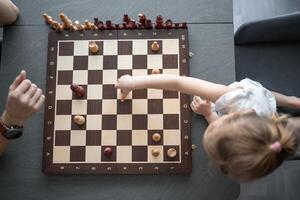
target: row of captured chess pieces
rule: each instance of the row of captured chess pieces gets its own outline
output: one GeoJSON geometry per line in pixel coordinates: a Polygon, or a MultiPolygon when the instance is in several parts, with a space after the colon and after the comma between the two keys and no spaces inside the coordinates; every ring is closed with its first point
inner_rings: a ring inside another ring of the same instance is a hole
{"type": "Polygon", "coordinates": [[[167,18],[166,22],[160,14],[156,18],[155,24],[149,19],[147,19],[145,15],[140,13],[138,16],[139,20],[138,24],[134,19],[130,18],[126,13],[123,17],[123,22],[120,24],[114,24],[109,20],[105,21],[105,23],[97,18],[94,18],[94,23],[87,20],[82,24],[77,20],[73,22],[70,18],[63,13],[59,15],[61,22],[54,20],[51,16],[44,12],[43,16],[46,23],[50,25],[53,30],[61,32],[65,30],[75,31],[94,30],[111,30],[118,29],[116,30],[129,29],[154,29],[152,28],[159,29],[187,29],[187,22],[181,23],[173,23],[173,21],[167,18]]]}

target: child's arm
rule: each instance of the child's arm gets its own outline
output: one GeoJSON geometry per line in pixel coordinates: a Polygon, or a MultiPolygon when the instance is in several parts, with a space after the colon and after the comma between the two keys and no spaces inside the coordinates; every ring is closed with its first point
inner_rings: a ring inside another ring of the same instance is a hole
{"type": "Polygon", "coordinates": [[[221,96],[227,92],[235,90],[227,86],[221,84],[217,84],[203,80],[190,77],[172,75],[164,74],[158,74],[156,75],[137,76],[133,77],[129,75],[122,76],[115,85],[115,87],[121,89],[123,94],[122,98],[124,99],[131,90],[148,88],[168,90],[177,91],[187,94],[196,96],[200,96],[200,97],[208,100],[214,102],[221,96]]]}
{"type": "Polygon", "coordinates": [[[300,98],[293,96],[288,96],[272,91],[273,95],[274,95],[276,100],[277,106],[293,108],[300,109],[300,98]]]}
{"type": "Polygon", "coordinates": [[[16,21],[17,18],[19,14],[19,9],[9,0],[1,0],[0,3],[0,24],[3,25],[10,24],[16,21]]]}

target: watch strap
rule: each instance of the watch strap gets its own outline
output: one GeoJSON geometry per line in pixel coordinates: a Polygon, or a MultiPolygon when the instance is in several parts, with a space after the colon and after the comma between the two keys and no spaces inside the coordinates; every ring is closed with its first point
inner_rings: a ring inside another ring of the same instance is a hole
{"type": "Polygon", "coordinates": [[[1,134],[5,133],[7,129],[2,120],[2,118],[0,118],[0,134],[1,134]]]}

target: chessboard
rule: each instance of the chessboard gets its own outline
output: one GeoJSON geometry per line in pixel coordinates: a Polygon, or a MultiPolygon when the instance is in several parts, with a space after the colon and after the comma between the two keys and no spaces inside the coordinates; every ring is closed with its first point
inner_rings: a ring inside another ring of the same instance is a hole
{"type": "Polygon", "coordinates": [[[43,168],[43,172],[47,174],[142,174],[187,173],[191,172],[192,165],[191,144],[191,111],[189,107],[190,100],[189,96],[178,92],[152,89],[135,90],[129,93],[124,102],[120,102],[120,92],[114,86],[120,76],[127,74],[137,76],[150,74],[153,68],[159,69],[162,74],[189,75],[188,29],[153,29],[151,30],[92,30],[81,32],[50,32],[48,40],[48,53],[44,131],[43,168]],[[81,98],[76,97],[70,88],[71,84],[77,84],[85,88],[85,95],[81,98]],[[95,41],[100,50],[95,54],[89,51],[89,41],[95,41]],[[84,117],[86,121],[84,125],[80,126],[75,123],[73,119],[76,114],[84,117]],[[151,51],[151,45],[155,41],[161,46],[158,52],[151,51]],[[176,156],[169,157],[167,152],[171,149],[176,151],[176,156]],[[161,140],[153,141],[153,134],[159,134],[161,140]],[[111,155],[107,156],[104,152],[108,146],[111,150],[111,155]],[[159,153],[153,155],[154,150],[159,153]]]}

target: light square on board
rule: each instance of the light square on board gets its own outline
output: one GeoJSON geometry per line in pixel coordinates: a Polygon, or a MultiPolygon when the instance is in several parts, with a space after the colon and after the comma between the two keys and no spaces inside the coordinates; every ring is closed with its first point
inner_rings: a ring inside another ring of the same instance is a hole
{"type": "Polygon", "coordinates": [[[101,55],[97,56],[88,56],[88,67],[89,71],[90,69],[97,70],[102,70],[103,68],[103,56],[101,55]]]}
{"type": "Polygon", "coordinates": [[[54,129],[57,130],[70,130],[71,128],[71,115],[56,115],[55,118],[55,125],[54,129]]]}
{"type": "Polygon", "coordinates": [[[117,40],[104,40],[103,43],[103,55],[117,55],[118,51],[118,45],[117,40]]]}
{"type": "Polygon", "coordinates": [[[163,99],[163,113],[166,114],[179,114],[180,112],[180,99],[163,99]]]}
{"type": "Polygon", "coordinates": [[[148,162],[151,163],[159,163],[163,162],[163,146],[153,146],[149,145],[148,148],[148,162]],[[159,151],[159,153],[160,151],[159,156],[155,157],[152,155],[152,150],[155,149],[159,151]]]}
{"type": "Polygon", "coordinates": [[[117,158],[117,162],[120,163],[128,163],[132,162],[132,147],[130,146],[117,146],[117,154],[116,152],[117,158]]]}
{"type": "Polygon", "coordinates": [[[147,40],[134,40],[132,41],[133,51],[133,55],[146,55],[147,53],[147,40]]]}
{"type": "Polygon", "coordinates": [[[132,130],[132,145],[136,145],[138,146],[143,145],[147,145],[148,143],[148,134],[147,130],[132,130]]]}
{"type": "Polygon", "coordinates": [[[74,70],[73,73],[73,83],[77,84],[81,84],[86,85],[88,82],[88,70],[74,70]]]}
{"type": "Polygon", "coordinates": [[[148,117],[148,129],[155,129],[153,130],[163,129],[163,115],[161,114],[149,114],[148,117]]]}
{"type": "Polygon", "coordinates": [[[70,145],[73,146],[85,146],[86,144],[86,131],[84,130],[72,130],[70,134],[70,145]]]}
{"type": "Polygon", "coordinates": [[[87,98],[90,99],[102,99],[102,85],[88,85],[87,88],[87,98]]]}
{"type": "Polygon", "coordinates": [[[74,115],[87,114],[87,100],[72,100],[72,114],[74,115]]]}
{"type": "Polygon", "coordinates": [[[117,101],[113,99],[103,99],[102,102],[102,114],[117,114],[117,101]]]}
{"type": "Polygon", "coordinates": [[[86,146],[86,153],[85,158],[86,156],[85,162],[88,163],[97,163],[101,162],[101,146],[86,146]]]}
{"type": "Polygon", "coordinates": [[[163,90],[157,89],[148,89],[147,91],[148,99],[159,99],[163,98],[163,90]]]}
{"type": "Polygon", "coordinates": [[[57,70],[72,70],[73,68],[73,56],[58,56],[57,61],[57,70]]]}
{"type": "Polygon", "coordinates": [[[147,70],[145,69],[133,69],[132,72],[132,76],[143,76],[147,75],[147,70]]]}
{"type": "Polygon", "coordinates": [[[117,57],[118,63],[118,69],[132,69],[132,56],[130,55],[118,55],[118,59],[117,57]]]}
{"type": "Polygon", "coordinates": [[[126,115],[120,114],[118,115],[117,116],[117,130],[131,130],[132,128],[132,115],[126,115]]]}
{"type": "Polygon", "coordinates": [[[86,129],[89,130],[101,130],[102,126],[102,115],[87,115],[86,120],[86,129]]]}
{"type": "Polygon", "coordinates": [[[179,43],[178,39],[164,39],[162,40],[163,46],[162,44],[163,48],[163,54],[179,54],[179,43]]]}
{"type": "Polygon", "coordinates": [[[102,82],[104,84],[115,84],[117,81],[117,70],[103,70],[102,73],[103,71],[102,82]]]}
{"type": "Polygon", "coordinates": [[[54,146],[53,149],[53,163],[69,163],[70,161],[70,146],[54,146]]]}
{"type": "Polygon", "coordinates": [[[164,130],[163,139],[163,144],[166,145],[180,145],[181,140],[181,136],[180,131],[179,129],[175,130],[177,129],[173,130],[164,130]]]}
{"type": "Polygon", "coordinates": [[[147,99],[132,99],[132,113],[135,114],[147,114],[147,99]]]}
{"type": "Polygon", "coordinates": [[[84,56],[89,54],[88,41],[89,40],[78,40],[74,42],[74,56],[84,56]]]}
{"type": "Polygon", "coordinates": [[[156,68],[158,69],[162,69],[162,55],[147,55],[147,68],[150,69],[156,68]]]}
{"type": "Polygon", "coordinates": [[[56,88],[56,99],[59,100],[68,100],[72,99],[72,90],[70,89],[70,85],[57,85],[56,88]]]}
{"type": "Polygon", "coordinates": [[[102,141],[101,140],[102,146],[106,146],[105,145],[109,146],[113,145],[114,147],[116,144],[117,137],[116,134],[116,130],[102,130],[102,137],[101,135],[102,141]]]}
{"type": "Polygon", "coordinates": [[[163,69],[163,74],[178,75],[180,75],[179,70],[179,68],[175,69],[163,69]]]}

